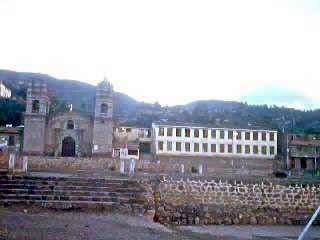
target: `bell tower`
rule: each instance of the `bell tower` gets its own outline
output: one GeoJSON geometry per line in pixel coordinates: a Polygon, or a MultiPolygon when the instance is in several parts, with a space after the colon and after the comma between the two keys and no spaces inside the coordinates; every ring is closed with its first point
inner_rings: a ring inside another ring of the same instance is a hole
{"type": "Polygon", "coordinates": [[[113,87],[105,78],[102,82],[97,85],[96,90],[95,113],[94,117],[93,138],[93,149],[92,151],[93,155],[112,155],[112,143],[113,121],[113,87]]]}
{"type": "Polygon", "coordinates": [[[47,123],[47,118],[49,113],[49,109],[50,101],[48,96],[47,85],[44,81],[39,81],[33,80],[28,84],[27,95],[26,111],[24,114],[24,138],[23,153],[33,155],[43,155],[45,152],[46,133],[47,123]]]}

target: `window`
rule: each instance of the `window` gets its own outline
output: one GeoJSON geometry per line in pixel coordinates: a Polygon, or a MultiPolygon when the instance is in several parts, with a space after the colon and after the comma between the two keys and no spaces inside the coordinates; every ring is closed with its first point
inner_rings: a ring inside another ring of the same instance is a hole
{"type": "Polygon", "coordinates": [[[185,137],[190,137],[190,130],[191,129],[187,128],[185,130],[185,137]]]}
{"type": "Polygon", "coordinates": [[[262,141],[266,141],[266,132],[262,132],[262,141]]]}
{"type": "Polygon", "coordinates": [[[274,149],[275,151],[274,147],[275,146],[270,146],[270,155],[274,155],[274,149]]]}
{"type": "Polygon", "coordinates": [[[257,141],[258,139],[258,132],[253,132],[253,140],[257,141]]]}
{"type": "Polygon", "coordinates": [[[101,113],[108,113],[108,105],[104,103],[102,104],[101,105],[101,113]]]}
{"type": "Polygon", "coordinates": [[[228,144],[228,153],[232,153],[233,152],[232,149],[232,144],[228,144]]]}
{"type": "Polygon", "coordinates": [[[211,144],[211,152],[216,152],[216,144],[211,144]]]}
{"type": "Polygon", "coordinates": [[[164,136],[164,128],[159,128],[159,134],[157,135],[161,136],[164,136]]]}
{"type": "Polygon", "coordinates": [[[147,137],[150,138],[151,136],[151,130],[149,128],[147,131],[147,137]]]}
{"type": "Polygon", "coordinates": [[[253,152],[254,154],[258,154],[258,147],[259,146],[255,145],[253,147],[253,152]]]}
{"type": "Polygon", "coordinates": [[[233,139],[233,131],[228,131],[228,139],[233,139]]]}
{"type": "Polygon", "coordinates": [[[32,112],[35,113],[39,113],[40,109],[40,104],[39,100],[33,100],[32,103],[32,112]]]}
{"type": "Polygon", "coordinates": [[[14,146],[15,145],[15,141],[14,136],[9,136],[8,146],[9,145],[10,146],[14,146]]]}
{"type": "Polygon", "coordinates": [[[270,133],[270,141],[274,141],[274,133],[270,133]]]}
{"type": "Polygon", "coordinates": [[[245,152],[246,154],[250,154],[250,145],[245,145],[245,152]]]}
{"type": "Polygon", "coordinates": [[[199,137],[199,129],[194,129],[194,137],[197,138],[199,137]]]}
{"type": "Polygon", "coordinates": [[[187,142],[185,144],[185,150],[186,152],[190,152],[190,144],[191,143],[187,142]]]}
{"type": "Polygon", "coordinates": [[[167,131],[167,136],[170,136],[171,138],[172,134],[172,128],[168,128],[167,131]]]}
{"type": "Polygon", "coordinates": [[[176,128],[176,137],[181,137],[181,128],[176,128]]]}
{"type": "Polygon", "coordinates": [[[199,152],[199,143],[194,143],[194,152],[199,152]]]}
{"type": "Polygon", "coordinates": [[[130,133],[131,132],[131,128],[126,128],[126,133],[130,133]]]}
{"type": "Polygon", "coordinates": [[[238,143],[237,148],[237,153],[242,153],[242,145],[239,145],[238,143]]]}
{"type": "Polygon", "coordinates": [[[224,135],[224,130],[220,130],[220,139],[224,139],[225,133],[224,135]]]}
{"type": "Polygon", "coordinates": [[[163,151],[163,143],[164,142],[160,141],[158,143],[158,150],[163,151]]]}
{"type": "Polygon", "coordinates": [[[203,143],[202,146],[202,152],[208,152],[208,144],[207,143],[203,143]]]}
{"type": "Polygon", "coordinates": [[[173,142],[169,141],[167,143],[167,151],[172,151],[172,143],[173,142]]]}
{"type": "Polygon", "coordinates": [[[131,155],[138,156],[138,150],[128,150],[128,155],[131,155]]]}
{"type": "Polygon", "coordinates": [[[220,144],[220,153],[224,153],[224,144],[220,144]]]}
{"type": "Polygon", "coordinates": [[[179,151],[180,153],[181,149],[181,142],[176,142],[176,151],[179,151]]]}
{"type": "Polygon", "coordinates": [[[241,131],[237,131],[236,133],[237,133],[236,139],[239,140],[243,139],[242,138],[242,136],[241,131]]]}
{"type": "Polygon", "coordinates": [[[250,140],[250,132],[245,132],[245,140],[250,140]]]}
{"type": "Polygon", "coordinates": [[[208,138],[208,130],[207,129],[203,129],[203,138],[208,138]]]}
{"type": "Polygon", "coordinates": [[[305,158],[304,158],[300,160],[301,165],[301,169],[306,169],[307,167],[307,163],[305,158]]]}
{"type": "Polygon", "coordinates": [[[266,146],[262,146],[261,150],[263,155],[266,155],[267,153],[267,147],[266,146]]]}
{"type": "Polygon", "coordinates": [[[216,139],[216,130],[213,130],[212,128],[211,133],[211,138],[216,139]]]}
{"type": "Polygon", "coordinates": [[[67,125],[67,129],[74,129],[74,121],[72,120],[68,120],[67,125]]]}

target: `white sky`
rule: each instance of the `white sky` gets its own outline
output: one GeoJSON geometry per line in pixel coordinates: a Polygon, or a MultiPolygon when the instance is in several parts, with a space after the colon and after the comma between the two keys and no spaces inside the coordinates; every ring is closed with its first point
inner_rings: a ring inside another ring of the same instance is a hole
{"type": "Polygon", "coordinates": [[[96,84],[105,76],[114,84],[115,90],[125,93],[141,101],[150,102],[158,101],[163,105],[183,104],[196,100],[209,99],[238,100],[250,92],[262,87],[291,89],[311,98],[320,106],[319,82],[320,76],[320,1],[296,0],[247,0],[207,0],[163,0],[159,1],[147,0],[116,0],[112,1],[96,0],[0,0],[0,69],[45,73],[57,78],[74,79],[96,84]]]}

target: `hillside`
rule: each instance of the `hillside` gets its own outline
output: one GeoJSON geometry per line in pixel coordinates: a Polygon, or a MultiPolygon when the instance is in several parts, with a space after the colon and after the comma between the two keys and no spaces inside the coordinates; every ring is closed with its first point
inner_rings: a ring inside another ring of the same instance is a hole
{"type": "MultiPolygon", "coordinates": [[[[197,101],[184,105],[170,107],[147,103],[139,102],[123,93],[115,92],[114,104],[114,114],[118,123],[122,125],[134,125],[144,127],[149,127],[153,121],[161,120],[171,122],[190,122],[209,125],[217,127],[261,128],[287,129],[289,130],[311,132],[320,132],[320,110],[304,111],[288,108],[274,106],[270,107],[266,105],[249,105],[245,103],[230,101],[211,100],[205,101],[197,101]]],[[[40,79],[47,82],[53,102],[56,101],[61,105],[72,103],[74,107],[82,111],[92,112],[95,93],[95,86],[75,80],[61,80],[44,74],[36,73],[29,73],[0,70],[0,79],[3,80],[12,88],[15,95],[24,97],[25,87],[18,82],[36,79],[40,79]]],[[[3,110],[0,116],[0,125],[6,122],[5,117],[10,112],[7,107],[6,114],[3,110]]],[[[0,109],[4,109],[5,103],[0,104],[0,109]]],[[[21,105],[15,113],[21,112],[21,105]]],[[[20,116],[15,124],[19,123],[20,116]]]]}

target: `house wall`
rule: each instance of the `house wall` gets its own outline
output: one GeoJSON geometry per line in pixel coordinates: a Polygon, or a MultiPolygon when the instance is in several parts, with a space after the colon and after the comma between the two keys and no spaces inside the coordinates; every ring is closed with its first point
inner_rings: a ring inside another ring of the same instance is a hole
{"type": "Polygon", "coordinates": [[[0,81],[0,97],[5,98],[11,98],[11,90],[8,88],[0,81]]]}
{"type": "Polygon", "coordinates": [[[246,157],[273,158],[277,155],[277,131],[259,130],[226,129],[225,129],[194,127],[185,127],[153,125],[154,143],[154,153],[158,155],[178,155],[211,156],[237,156],[246,157]],[[190,152],[186,151],[185,143],[190,143],[190,152]],[[186,129],[190,129],[190,137],[185,137],[186,129]],[[177,151],[177,142],[181,142],[181,151],[177,151]],[[159,130],[161,127],[164,131],[163,137],[159,135],[159,130]],[[177,129],[181,129],[181,137],[176,136],[177,129]],[[203,134],[204,130],[208,130],[208,137],[204,138],[203,134]],[[246,132],[250,134],[250,139],[246,141],[245,136],[246,132]],[[168,129],[172,127],[172,136],[168,136],[168,129]],[[253,137],[254,133],[258,133],[258,139],[254,141],[253,137]],[[172,151],[168,150],[168,143],[172,143],[172,151]],[[199,144],[199,151],[195,152],[195,144],[199,144]],[[246,154],[245,146],[249,146],[250,152],[246,154]],[[272,133],[275,139],[272,142],[269,138],[272,133]],[[216,139],[211,134],[212,130],[216,132],[216,139]],[[195,131],[199,130],[199,137],[195,137],[195,131]],[[224,131],[224,138],[220,138],[220,132],[224,131]],[[207,144],[207,152],[204,151],[203,144],[207,144]],[[229,138],[228,133],[231,131],[233,135],[231,139],[229,138]],[[238,131],[241,135],[241,139],[237,139],[237,135],[238,131]],[[212,148],[210,147],[216,145],[216,150],[214,153],[212,148]],[[262,141],[262,134],[265,134],[266,139],[262,141]],[[238,152],[237,145],[241,146],[240,152],[238,152]],[[266,147],[266,154],[263,154],[263,148],[266,147]],[[161,151],[160,147],[161,141],[163,144],[163,148],[161,151]],[[231,146],[231,152],[227,151],[230,144],[231,146]],[[255,145],[257,148],[258,152],[254,153],[255,145]],[[224,145],[224,152],[221,152],[222,149],[221,145],[224,145]],[[273,153],[271,152],[271,148],[273,148],[273,153]]]}

